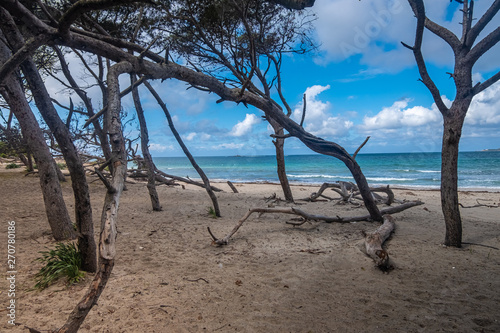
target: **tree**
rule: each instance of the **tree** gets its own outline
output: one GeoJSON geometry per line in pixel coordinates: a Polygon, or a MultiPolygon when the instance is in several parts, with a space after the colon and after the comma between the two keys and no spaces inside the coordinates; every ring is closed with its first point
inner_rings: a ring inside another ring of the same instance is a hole
{"type": "MultiPolygon", "coordinates": [[[[63,198],[55,163],[51,155],[44,136],[32,111],[27,101],[22,87],[20,83],[19,77],[10,74],[4,78],[5,83],[5,87],[0,89],[1,94],[18,120],[23,136],[34,155],[38,168],[41,188],[44,200],[47,218],[52,231],[53,236],[55,240],[75,239],[76,235],[63,198]]],[[[10,51],[4,43],[0,42],[0,64],[4,63],[10,55],[10,51]]],[[[0,7],[0,18],[5,10],[0,7]]],[[[0,31],[0,37],[4,36],[0,31]]]]}
{"type": "Polygon", "coordinates": [[[441,202],[446,226],[445,245],[457,247],[461,247],[462,241],[462,224],[458,199],[458,161],[459,145],[465,118],[473,97],[489,87],[500,79],[500,71],[485,81],[473,85],[472,70],[477,61],[488,51],[500,41],[500,26],[496,28],[481,40],[477,41],[478,36],[483,31],[500,9],[500,0],[495,0],[479,20],[474,25],[474,0],[464,0],[456,1],[462,4],[463,19],[462,24],[462,34],[460,38],[444,27],[437,24],[427,17],[423,0],[408,0],[417,19],[417,24],[415,41],[413,46],[404,45],[412,50],[417,64],[422,81],[430,92],[444,120],[444,126],[442,143],[441,190],[441,202]],[[446,106],[441,96],[438,88],[429,75],[421,49],[425,28],[446,42],[452,50],[454,55],[454,71],[450,75],[454,80],[456,91],[456,96],[450,107],[446,106]]]}
{"type": "MultiPolygon", "coordinates": [[[[257,0],[242,0],[234,1],[228,0],[216,2],[207,0],[203,1],[182,0],[166,10],[167,18],[164,29],[169,32],[168,47],[187,59],[189,65],[194,69],[208,74],[232,86],[255,93],[276,103],[272,95],[277,95],[287,117],[291,117],[292,111],[283,94],[281,71],[282,59],[288,54],[298,53],[302,54],[315,48],[309,37],[312,17],[304,13],[293,13],[279,5],[257,0]]],[[[271,118],[265,117],[273,128],[278,176],[286,201],[294,201],[286,173],[284,146],[285,139],[283,127],[271,118]]]]}
{"type": "MultiPolygon", "coordinates": [[[[54,106],[36,65],[31,58],[27,58],[21,65],[21,67],[38,109],[57,141],[60,147],[70,173],[75,201],[75,210],[76,224],[78,232],[78,245],[83,258],[82,263],[82,268],[87,271],[91,272],[95,272],[97,268],[96,253],[90,196],[84,168],[78,152],[73,142],[68,128],[60,118],[54,106]]],[[[14,51],[19,50],[25,43],[24,39],[11,16],[2,14],[2,22],[0,25],[9,44],[13,47],[14,51]]]]}

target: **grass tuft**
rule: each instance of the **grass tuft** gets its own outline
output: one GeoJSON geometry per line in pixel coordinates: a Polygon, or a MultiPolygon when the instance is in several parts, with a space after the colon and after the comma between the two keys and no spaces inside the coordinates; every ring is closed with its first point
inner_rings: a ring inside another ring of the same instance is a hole
{"type": "Polygon", "coordinates": [[[84,278],[85,274],[81,269],[82,263],[82,259],[81,254],[77,248],[73,243],[66,244],[62,243],[57,243],[56,248],[52,250],[38,252],[43,255],[35,260],[45,264],[35,276],[35,289],[43,290],[61,278],[66,277],[68,284],[78,283],[84,278]]]}

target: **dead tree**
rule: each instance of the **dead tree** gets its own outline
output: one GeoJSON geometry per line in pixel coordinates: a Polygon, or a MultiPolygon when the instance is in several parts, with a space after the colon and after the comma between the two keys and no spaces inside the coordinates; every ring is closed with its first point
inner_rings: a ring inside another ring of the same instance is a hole
{"type": "Polygon", "coordinates": [[[155,98],[157,102],[163,110],[168,122],[170,128],[173,134],[184,153],[191,163],[193,167],[197,172],[200,176],[205,186],[204,186],[212,202],[216,216],[219,217],[221,216],[218,200],[212,189],[209,179],[203,171],[199,166],[180,136],[176,129],[169,111],[165,104],[154,88],[148,83],[150,82],[145,81],[144,84],[155,98]]]}
{"type": "MultiPolygon", "coordinates": [[[[347,223],[359,221],[371,221],[371,216],[367,215],[350,217],[330,216],[318,215],[312,214],[295,207],[288,207],[284,208],[252,208],[242,217],[231,231],[224,238],[216,238],[209,227],[207,229],[213,240],[213,244],[218,245],[226,245],[229,243],[229,239],[238,231],[246,220],[254,213],[273,213],[299,215],[302,219],[302,222],[287,222],[287,223],[295,226],[299,226],[309,221],[322,221],[328,223],[347,223]]],[[[380,212],[383,214],[392,214],[400,212],[415,206],[424,204],[420,201],[410,201],[394,207],[383,208],[380,212]]]]}
{"type": "Polygon", "coordinates": [[[500,27],[496,28],[481,40],[477,41],[478,37],[497,14],[500,9],[500,0],[493,1],[490,7],[473,25],[474,17],[474,0],[456,0],[461,3],[463,16],[462,24],[462,34],[460,38],[444,27],[436,23],[426,16],[424,0],[408,0],[417,19],[417,24],[415,40],[413,46],[402,44],[412,50],[420,75],[420,79],[429,90],[444,120],[444,126],[442,142],[441,167],[441,203],[446,226],[445,245],[457,247],[461,247],[462,239],[462,225],[458,197],[458,164],[459,144],[466,115],[474,96],[487,89],[500,79],[500,71],[484,81],[474,85],[472,78],[473,67],[480,58],[500,41],[500,27]],[[429,74],[422,51],[424,29],[428,30],[448,44],[454,53],[454,73],[449,73],[455,83],[456,91],[455,98],[450,107],[446,106],[436,85],[429,74]]]}
{"type": "MultiPolygon", "coordinates": [[[[151,155],[149,151],[149,136],[146,121],[139,94],[137,86],[132,89],[132,94],[135,107],[140,127],[141,148],[144,160],[148,175],[148,181],[147,186],[152,205],[153,211],[161,211],[162,209],[159,199],[158,193],[156,189],[155,180],[155,166],[151,155]]],[[[130,74],[132,87],[136,81],[136,74],[130,74]]]]}

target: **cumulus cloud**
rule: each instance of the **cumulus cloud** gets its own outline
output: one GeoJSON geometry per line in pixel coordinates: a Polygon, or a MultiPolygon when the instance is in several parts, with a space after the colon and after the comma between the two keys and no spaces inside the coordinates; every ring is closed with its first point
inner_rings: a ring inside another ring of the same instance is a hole
{"type": "MultiPolygon", "coordinates": [[[[336,137],[346,135],[350,129],[354,126],[354,123],[347,118],[340,116],[335,116],[330,113],[331,105],[329,102],[325,102],[319,99],[318,95],[327,90],[330,89],[330,85],[325,86],[317,85],[306,88],[306,114],[304,124],[305,130],[315,135],[327,137],[332,136],[336,137]]],[[[295,107],[292,117],[295,121],[300,122],[303,111],[303,101],[295,107]]]]}
{"type": "Polygon", "coordinates": [[[471,126],[484,125],[482,126],[495,125],[500,125],[500,82],[498,82],[489,88],[475,96],[467,114],[465,124],[471,126]]]}
{"type": "Polygon", "coordinates": [[[417,127],[429,124],[437,124],[441,121],[441,116],[435,104],[434,103],[430,109],[422,106],[415,106],[408,109],[409,99],[405,99],[394,102],[390,107],[384,107],[379,113],[372,117],[366,116],[364,117],[363,122],[360,126],[360,130],[368,132],[373,131],[399,129],[403,127],[417,127]]]}
{"type": "MultiPolygon", "coordinates": [[[[339,62],[356,55],[362,56],[360,62],[371,67],[381,68],[385,71],[395,72],[410,66],[414,66],[415,62],[410,51],[402,46],[400,42],[403,41],[411,45],[414,39],[416,21],[409,5],[406,0],[369,0],[363,1],[341,0],[318,0],[313,8],[318,18],[315,23],[317,35],[323,54],[321,58],[316,60],[320,63],[339,62]]],[[[426,1],[426,14],[435,22],[449,29],[460,37],[461,29],[462,14],[458,9],[456,4],[445,1],[426,1]],[[451,9],[455,11],[449,15],[451,9]]],[[[423,46],[423,52],[426,60],[441,66],[452,65],[453,55],[448,45],[431,33],[426,33],[423,46]]],[[[500,55],[500,45],[491,50],[478,63],[477,70],[486,71],[498,68],[498,62],[493,60],[500,55]]],[[[480,18],[492,3],[487,1],[477,1],[475,5],[475,17],[480,18]]],[[[484,36],[500,25],[500,17],[495,17],[480,38],[484,36]]]]}
{"type": "Polygon", "coordinates": [[[232,129],[229,135],[232,136],[239,137],[247,134],[251,132],[253,126],[261,122],[261,120],[254,114],[246,114],[246,116],[244,120],[240,122],[237,123],[232,129]]]}

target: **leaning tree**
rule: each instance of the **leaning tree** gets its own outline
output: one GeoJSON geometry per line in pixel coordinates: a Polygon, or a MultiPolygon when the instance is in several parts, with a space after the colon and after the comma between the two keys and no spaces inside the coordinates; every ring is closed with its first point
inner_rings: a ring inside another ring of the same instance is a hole
{"type": "MultiPolygon", "coordinates": [[[[256,0],[239,0],[209,1],[178,0],[164,4],[166,19],[160,20],[160,24],[154,28],[154,32],[166,30],[168,34],[165,41],[170,51],[180,55],[187,61],[187,66],[214,77],[230,86],[261,96],[280,105],[288,118],[293,112],[284,95],[281,71],[283,58],[295,54],[303,54],[313,49],[315,45],[310,38],[313,17],[306,12],[293,12],[273,3],[256,0]]],[[[274,130],[273,143],[275,147],[278,177],[286,200],[293,203],[293,196],[286,173],[284,147],[285,139],[283,127],[271,117],[264,117],[274,130]]]]}
{"type": "Polygon", "coordinates": [[[417,64],[422,81],[430,92],[444,120],[444,128],[442,141],[441,192],[441,202],[446,226],[445,245],[457,247],[461,247],[462,241],[462,224],[458,199],[458,166],[459,144],[465,119],[471,103],[474,96],[488,88],[500,79],[500,71],[483,82],[473,83],[472,75],[473,67],[481,57],[500,41],[500,27],[496,27],[482,39],[478,41],[478,37],[487,27],[500,9],[500,0],[495,0],[481,18],[474,24],[474,0],[455,0],[461,4],[463,16],[461,37],[456,36],[453,32],[429,19],[426,15],[424,0],[408,0],[417,19],[417,25],[414,46],[404,45],[412,50],[417,64]],[[454,70],[450,75],[454,80],[456,92],[456,96],[450,107],[446,106],[441,96],[439,89],[429,74],[424,57],[421,50],[425,28],[433,33],[449,45],[454,55],[454,70]]]}

